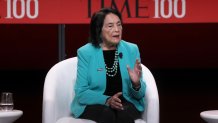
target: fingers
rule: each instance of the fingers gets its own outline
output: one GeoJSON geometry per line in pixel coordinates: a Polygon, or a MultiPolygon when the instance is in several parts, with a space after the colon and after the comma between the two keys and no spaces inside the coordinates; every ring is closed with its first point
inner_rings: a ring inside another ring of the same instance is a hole
{"type": "Polygon", "coordinates": [[[127,66],[127,70],[130,77],[133,82],[135,82],[139,81],[139,77],[140,78],[142,74],[142,70],[141,63],[138,58],[137,60],[136,58],[135,64],[133,69],[132,70],[128,64],[127,66]]]}
{"type": "MultiPolygon", "coordinates": [[[[135,63],[135,67],[136,67],[141,70],[141,61],[140,63],[139,59],[136,59],[135,63]]],[[[128,66],[127,64],[127,69],[130,70],[129,64],[128,66]]]]}
{"type": "Polygon", "coordinates": [[[136,58],[135,69],[137,73],[139,77],[140,76],[142,71],[141,63],[138,58],[137,60],[136,58]]]}
{"type": "Polygon", "coordinates": [[[123,106],[120,99],[119,100],[119,96],[123,95],[122,94],[122,92],[119,92],[117,93],[113,96],[110,98],[110,103],[109,103],[112,108],[120,110],[123,110],[123,106]]]}
{"type": "Polygon", "coordinates": [[[123,110],[123,105],[119,102],[113,101],[115,102],[112,102],[110,106],[115,109],[122,110],[123,110]]]}
{"type": "Polygon", "coordinates": [[[123,95],[122,94],[122,92],[119,92],[114,95],[114,96],[118,98],[119,100],[119,96],[123,95]]]}
{"type": "Polygon", "coordinates": [[[136,63],[140,63],[139,59],[137,57],[136,62],[136,63]]]}
{"type": "Polygon", "coordinates": [[[131,71],[130,67],[131,66],[127,65],[127,70],[130,74],[131,71]]]}
{"type": "Polygon", "coordinates": [[[136,58],[136,61],[135,66],[140,70],[142,70],[141,63],[138,58],[137,60],[136,58]]]}

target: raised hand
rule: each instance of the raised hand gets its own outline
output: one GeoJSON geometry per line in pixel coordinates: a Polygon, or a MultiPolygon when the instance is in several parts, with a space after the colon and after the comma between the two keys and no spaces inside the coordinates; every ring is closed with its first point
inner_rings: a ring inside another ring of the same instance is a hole
{"type": "Polygon", "coordinates": [[[139,61],[137,58],[133,69],[132,71],[128,65],[127,64],[127,69],[131,80],[134,87],[139,87],[140,85],[140,79],[142,71],[142,69],[140,61],[139,61]]]}

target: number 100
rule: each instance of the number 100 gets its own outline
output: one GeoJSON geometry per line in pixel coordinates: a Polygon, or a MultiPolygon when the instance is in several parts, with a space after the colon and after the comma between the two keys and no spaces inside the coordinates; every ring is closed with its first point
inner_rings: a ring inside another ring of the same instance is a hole
{"type": "Polygon", "coordinates": [[[7,14],[6,18],[9,19],[13,18],[13,17],[17,19],[22,19],[25,15],[26,12],[27,17],[31,19],[34,19],[38,17],[38,4],[39,6],[38,0],[31,0],[27,0],[25,4],[25,0],[7,0],[7,14]],[[34,3],[34,14],[31,14],[31,6],[30,8],[31,1],[35,2],[34,3]],[[21,10],[20,9],[20,14],[18,14],[17,9],[18,2],[20,2],[20,6],[21,10]]]}
{"type": "Polygon", "coordinates": [[[165,8],[166,0],[158,0],[154,0],[155,2],[155,14],[154,18],[160,18],[160,16],[164,18],[168,18],[172,17],[172,16],[174,12],[174,16],[177,18],[183,18],[185,16],[186,12],[186,2],[185,0],[181,0],[181,14],[178,14],[178,1],[180,0],[174,0],[174,4],[172,1],[173,0],[167,0],[168,4],[168,14],[165,13],[165,8]],[[159,1],[160,1],[160,6],[159,5],[159,1]],[[159,9],[159,7],[160,8],[160,12],[159,9]]]}

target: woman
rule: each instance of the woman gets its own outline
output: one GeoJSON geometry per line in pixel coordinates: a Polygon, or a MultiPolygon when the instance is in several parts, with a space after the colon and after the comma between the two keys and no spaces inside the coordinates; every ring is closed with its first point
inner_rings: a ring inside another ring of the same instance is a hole
{"type": "Polygon", "coordinates": [[[121,40],[122,34],[122,21],[121,14],[116,10],[107,8],[103,8],[92,16],[90,26],[90,43],[89,43],[78,49],[77,55],[78,57],[78,61],[77,78],[74,90],[75,90],[75,97],[72,103],[71,107],[72,113],[75,117],[92,120],[98,123],[134,123],[134,120],[140,118],[141,114],[144,110],[144,103],[145,89],[146,87],[145,82],[142,81],[141,76],[142,75],[139,51],[137,45],[121,40]]]}

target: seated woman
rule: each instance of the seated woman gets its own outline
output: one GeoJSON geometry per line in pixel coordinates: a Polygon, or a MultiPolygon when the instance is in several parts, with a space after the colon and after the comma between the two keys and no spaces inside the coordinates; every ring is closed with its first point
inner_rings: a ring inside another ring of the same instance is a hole
{"type": "Polygon", "coordinates": [[[134,119],[135,120],[141,117],[141,114],[144,110],[144,100],[146,85],[141,79],[142,71],[140,60],[140,56],[139,51],[137,45],[121,40],[122,34],[122,21],[121,14],[116,10],[108,8],[104,8],[92,15],[90,26],[90,42],[78,49],[77,53],[78,59],[77,78],[74,90],[75,90],[75,97],[72,102],[71,109],[72,113],[74,117],[92,120],[98,123],[134,123],[134,119]]]}

